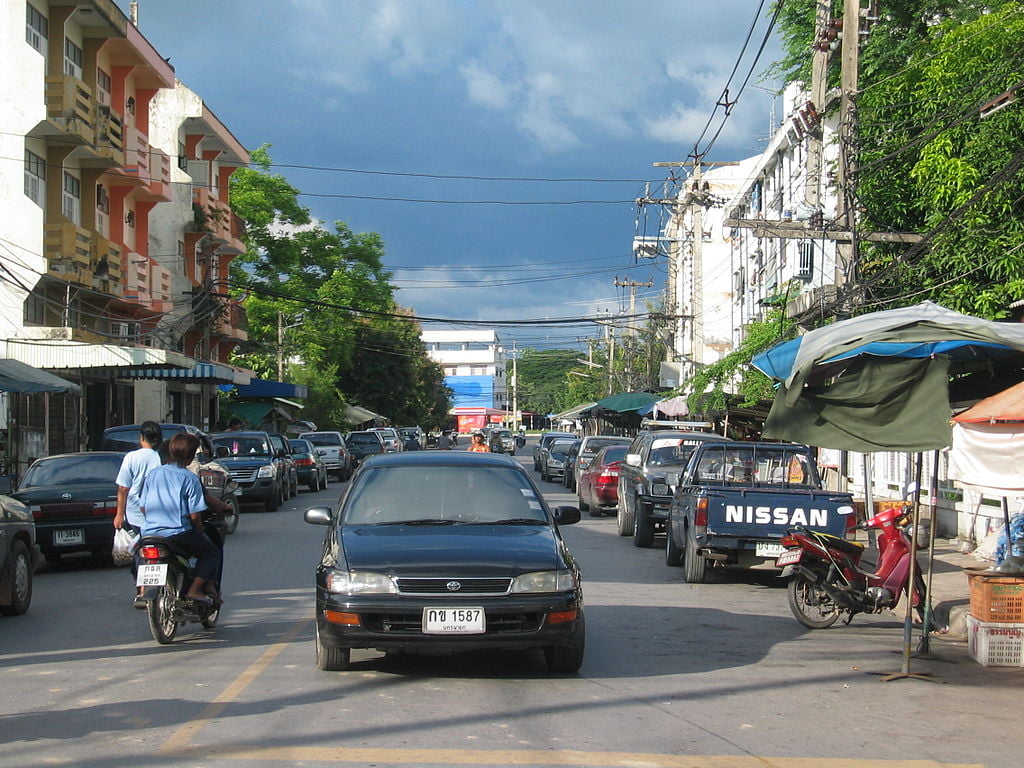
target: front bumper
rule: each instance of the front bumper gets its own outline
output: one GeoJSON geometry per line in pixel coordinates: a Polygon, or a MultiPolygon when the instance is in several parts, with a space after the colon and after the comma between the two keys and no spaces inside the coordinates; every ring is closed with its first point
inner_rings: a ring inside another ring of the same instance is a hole
{"type": "Polygon", "coordinates": [[[664,522],[668,520],[672,498],[669,496],[659,496],[645,495],[640,498],[640,502],[643,506],[646,512],[648,519],[657,522],[664,522]]]}
{"type": "Polygon", "coordinates": [[[263,500],[273,497],[275,493],[274,478],[259,478],[255,480],[245,481],[237,481],[239,488],[239,497],[243,500],[263,500]]]}

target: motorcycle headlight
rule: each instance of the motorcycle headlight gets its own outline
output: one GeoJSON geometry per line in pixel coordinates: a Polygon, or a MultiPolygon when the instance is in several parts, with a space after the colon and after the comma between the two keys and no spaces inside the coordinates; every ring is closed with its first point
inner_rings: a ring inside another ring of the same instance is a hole
{"type": "Polygon", "coordinates": [[[260,467],[257,473],[257,477],[266,478],[273,477],[275,473],[274,471],[274,467],[271,463],[260,467]]]}
{"type": "Polygon", "coordinates": [[[397,594],[397,587],[389,576],[380,573],[357,571],[333,570],[327,575],[326,584],[327,590],[333,594],[344,594],[348,595],[363,594],[397,594]]]}
{"type": "Polygon", "coordinates": [[[668,485],[663,483],[654,483],[651,487],[651,491],[653,495],[662,495],[662,496],[670,494],[670,490],[668,485]]]}
{"type": "Polygon", "coordinates": [[[575,589],[576,585],[572,572],[567,570],[560,570],[556,571],[544,571],[522,574],[514,579],[510,591],[514,593],[545,593],[570,591],[575,589]]]}

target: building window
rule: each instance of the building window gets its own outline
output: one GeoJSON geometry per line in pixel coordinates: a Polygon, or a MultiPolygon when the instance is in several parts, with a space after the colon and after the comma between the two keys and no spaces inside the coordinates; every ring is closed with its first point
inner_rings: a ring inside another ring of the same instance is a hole
{"type": "Polygon", "coordinates": [[[80,179],[66,171],[63,174],[62,209],[62,214],[78,227],[81,223],[81,183],[80,179]]]}
{"type": "Polygon", "coordinates": [[[65,74],[80,80],[82,79],[83,51],[79,46],[69,39],[65,38],[64,63],[64,70],[65,74]]]}
{"type": "Polygon", "coordinates": [[[24,321],[26,325],[37,326],[45,325],[45,303],[43,297],[33,292],[28,294],[24,303],[24,321]]]}
{"type": "Polygon", "coordinates": [[[484,366],[470,366],[470,375],[475,376],[483,376],[487,374],[487,368],[484,366]]]}
{"type": "Polygon", "coordinates": [[[25,156],[24,190],[26,195],[42,208],[45,198],[45,159],[26,149],[25,156]]]}
{"type": "Polygon", "coordinates": [[[457,368],[453,366],[444,367],[444,375],[449,376],[455,376],[457,372],[457,368]]]}
{"type": "Polygon", "coordinates": [[[809,279],[813,276],[814,260],[814,245],[813,241],[800,241],[798,245],[799,263],[797,273],[797,277],[805,279],[809,279]]]}
{"type": "Polygon", "coordinates": [[[102,105],[110,106],[111,100],[111,79],[110,75],[101,69],[97,68],[96,77],[96,91],[97,101],[102,105]]]}
{"type": "Polygon", "coordinates": [[[32,5],[26,2],[27,17],[26,36],[26,42],[37,51],[45,56],[48,49],[48,19],[32,5]]]}

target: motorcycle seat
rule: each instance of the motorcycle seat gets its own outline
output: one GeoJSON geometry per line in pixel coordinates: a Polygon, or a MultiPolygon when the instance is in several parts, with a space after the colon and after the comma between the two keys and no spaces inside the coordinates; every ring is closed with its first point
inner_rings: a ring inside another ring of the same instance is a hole
{"type": "Polygon", "coordinates": [[[138,546],[139,549],[146,545],[158,545],[167,547],[172,553],[187,560],[192,556],[189,553],[179,547],[170,538],[152,535],[141,537],[138,546]]]}
{"type": "Polygon", "coordinates": [[[817,537],[827,546],[848,554],[854,555],[862,552],[864,548],[864,544],[853,541],[849,541],[840,537],[825,533],[817,532],[817,537]]]}

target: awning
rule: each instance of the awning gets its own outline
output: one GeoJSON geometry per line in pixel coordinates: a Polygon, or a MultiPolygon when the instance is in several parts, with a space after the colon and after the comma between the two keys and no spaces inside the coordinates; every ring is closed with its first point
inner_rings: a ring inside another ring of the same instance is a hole
{"type": "Polygon", "coordinates": [[[42,370],[11,359],[0,359],[0,391],[23,393],[68,393],[77,395],[81,394],[80,386],[42,370]]]}
{"type": "Polygon", "coordinates": [[[561,419],[572,419],[584,417],[589,414],[584,413],[595,406],[597,402],[588,402],[573,407],[567,410],[549,417],[556,420],[561,419]]]}
{"type": "Polygon", "coordinates": [[[255,428],[274,417],[289,421],[293,419],[294,415],[290,413],[274,402],[233,402],[224,406],[224,410],[255,428]]]}
{"type": "Polygon", "coordinates": [[[175,351],[154,348],[125,346],[113,344],[91,344],[61,340],[37,340],[5,339],[6,356],[36,368],[65,370],[85,369],[155,367],[193,368],[198,362],[194,359],[175,351]]]}
{"type": "Polygon", "coordinates": [[[633,411],[638,411],[661,399],[659,395],[643,392],[632,392],[613,395],[598,401],[595,405],[596,409],[600,409],[623,413],[633,411]]]}
{"type": "Polygon", "coordinates": [[[386,417],[359,406],[351,405],[347,405],[344,411],[343,418],[349,424],[360,424],[369,421],[385,421],[386,417]]]}
{"type": "Polygon", "coordinates": [[[236,387],[234,391],[237,397],[262,398],[280,397],[304,399],[308,397],[308,390],[307,386],[282,382],[252,378],[249,383],[236,387]]]}
{"type": "Polygon", "coordinates": [[[251,377],[232,367],[212,362],[200,362],[190,368],[148,368],[130,369],[119,376],[123,378],[134,379],[186,379],[191,381],[223,383],[248,383],[251,377]]]}

